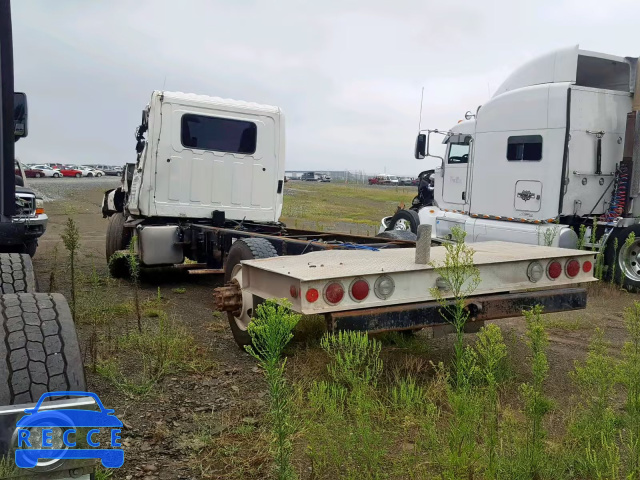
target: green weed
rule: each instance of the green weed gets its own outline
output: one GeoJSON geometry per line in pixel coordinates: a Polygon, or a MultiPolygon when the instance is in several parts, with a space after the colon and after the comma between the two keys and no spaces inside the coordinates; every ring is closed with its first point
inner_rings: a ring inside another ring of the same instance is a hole
{"type": "Polygon", "coordinates": [[[69,254],[70,277],[71,285],[71,302],[70,306],[72,314],[75,315],[76,305],[77,307],[76,288],[76,261],[77,255],[80,245],[79,239],[80,237],[78,228],[73,218],[68,216],[65,228],[61,236],[64,245],[69,254]]]}
{"type": "Polygon", "coordinates": [[[446,290],[435,287],[431,288],[431,295],[441,304],[441,314],[455,328],[456,340],[454,345],[455,355],[455,383],[459,386],[468,379],[468,372],[464,372],[464,327],[469,317],[469,312],[466,307],[466,298],[473,293],[481,281],[479,271],[473,262],[474,250],[465,243],[466,232],[458,227],[453,227],[452,232],[452,242],[443,244],[446,251],[444,262],[440,265],[431,263],[446,286],[446,290]]]}
{"type": "Polygon", "coordinates": [[[576,248],[579,250],[584,250],[585,243],[586,239],[585,240],[586,229],[586,225],[582,223],[579,227],[577,246],[576,248]]]}
{"type": "Polygon", "coordinates": [[[617,478],[620,466],[618,448],[616,442],[618,435],[617,421],[616,414],[609,404],[613,395],[616,382],[616,363],[607,353],[608,345],[604,340],[603,330],[597,329],[595,335],[590,343],[588,355],[584,363],[576,362],[575,370],[571,375],[580,393],[581,403],[569,428],[570,435],[578,452],[576,456],[576,467],[579,475],[587,475],[596,474],[596,478],[617,478]]]}
{"type": "Polygon", "coordinates": [[[349,331],[339,331],[338,333],[325,335],[321,341],[321,347],[331,356],[332,360],[328,367],[329,374],[335,382],[352,388],[362,385],[375,386],[382,369],[382,361],[379,357],[381,344],[364,333],[349,331]]]}
{"type": "Polygon", "coordinates": [[[500,329],[497,325],[491,324],[480,330],[475,347],[478,354],[479,372],[486,385],[486,435],[485,440],[487,460],[487,466],[486,477],[495,479],[497,475],[497,451],[499,439],[499,432],[500,410],[498,394],[499,381],[505,377],[504,373],[505,369],[504,365],[507,354],[507,349],[500,329]]]}
{"type": "Polygon", "coordinates": [[[292,332],[301,316],[292,312],[286,303],[279,304],[275,301],[268,300],[257,307],[255,316],[249,325],[248,330],[252,340],[252,345],[246,347],[247,352],[253,356],[264,371],[269,393],[269,414],[274,444],[274,455],[277,471],[277,480],[288,480],[296,477],[291,461],[292,449],[292,436],[295,432],[290,405],[290,391],[284,375],[286,359],[282,359],[283,350],[293,337],[292,332]]]}
{"type": "Polygon", "coordinates": [[[523,453],[523,466],[528,478],[539,478],[545,460],[544,455],[544,441],[546,434],[542,421],[549,410],[551,405],[550,400],[544,395],[544,383],[547,377],[549,368],[546,352],[548,345],[548,338],[541,318],[542,308],[538,305],[524,312],[527,325],[527,344],[531,352],[531,359],[532,381],[521,385],[520,392],[524,402],[524,412],[526,420],[526,436],[523,453]]]}
{"type": "Polygon", "coordinates": [[[626,391],[626,398],[624,416],[625,428],[622,435],[622,441],[626,456],[627,479],[638,480],[640,477],[640,302],[635,301],[632,306],[625,309],[624,314],[625,323],[628,334],[628,339],[625,343],[622,351],[623,357],[619,367],[619,378],[626,391]]]}

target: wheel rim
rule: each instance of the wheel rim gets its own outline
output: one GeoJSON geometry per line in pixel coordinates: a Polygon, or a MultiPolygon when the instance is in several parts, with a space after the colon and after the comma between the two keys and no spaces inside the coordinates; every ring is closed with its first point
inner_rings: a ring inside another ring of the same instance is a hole
{"type": "Polygon", "coordinates": [[[405,231],[411,231],[411,226],[409,221],[405,219],[398,219],[394,224],[393,228],[394,230],[405,231]]]}
{"type": "MultiPolygon", "coordinates": [[[[241,330],[246,331],[251,320],[251,311],[253,308],[253,295],[241,289],[242,293],[242,306],[240,316],[236,316],[232,314],[237,327],[241,330]]],[[[242,286],[242,271],[241,264],[238,264],[233,267],[231,279],[237,281],[240,286],[242,286]]]]}
{"type": "Polygon", "coordinates": [[[631,245],[623,245],[618,254],[618,265],[622,273],[628,278],[636,282],[640,282],[640,239],[634,241],[631,245]]]}

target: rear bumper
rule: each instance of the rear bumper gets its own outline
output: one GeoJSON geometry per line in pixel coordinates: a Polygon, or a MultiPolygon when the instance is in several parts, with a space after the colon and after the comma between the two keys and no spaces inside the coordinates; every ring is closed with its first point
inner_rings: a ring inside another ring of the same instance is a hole
{"type": "MultiPolygon", "coordinates": [[[[440,326],[449,323],[440,315],[441,307],[436,301],[422,303],[418,303],[368,309],[330,313],[325,315],[329,329],[336,330],[352,330],[374,332],[409,330],[428,327],[440,326]]],[[[522,311],[541,304],[545,313],[584,309],[587,304],[587,293],[585,288],[563,288],[558,289],[506,294],[487,295],[470,298],[467,303],[470,314],[469,322],[475,322],[520,316],[522,311]]]]}

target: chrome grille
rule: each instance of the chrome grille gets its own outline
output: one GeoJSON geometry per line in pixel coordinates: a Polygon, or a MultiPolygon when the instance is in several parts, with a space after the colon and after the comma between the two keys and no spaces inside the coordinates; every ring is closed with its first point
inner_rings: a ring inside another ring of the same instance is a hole
{"type": "Polygon", "coordinates": [[[26,194],[21,194],[17,193],[15,199],[16,197],[16,216],[23,217],[28,217],[35,216],[36,206],[36,201],[35,196],[26,194]]]}

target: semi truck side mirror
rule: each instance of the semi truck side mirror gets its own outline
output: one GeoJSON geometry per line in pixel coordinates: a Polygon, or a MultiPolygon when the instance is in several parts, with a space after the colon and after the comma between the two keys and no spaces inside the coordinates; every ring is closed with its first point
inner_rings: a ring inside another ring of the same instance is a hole
{"type": "Polygon", "coordinates": [[[425,159],[426,150],[427,136],[421,133],[416,137],[415,151],[414,155],[416,159],[425,159]]]}
{"type": "Polygon", "coordinates": [[[19,92],[14,92],[14,133],[15,141],[19,140],[20,138],[27,137],[28,133],[28,118],[27,97],[25,93],[19,92]]]}

